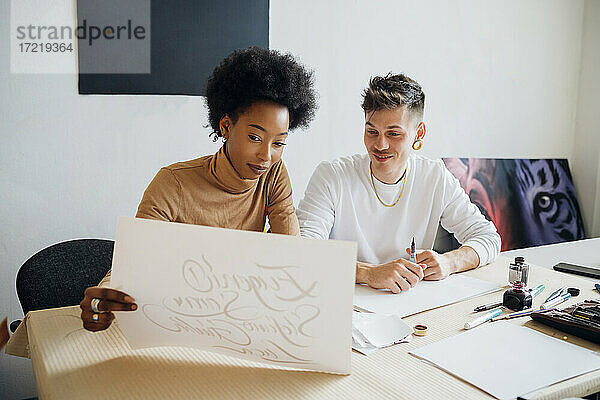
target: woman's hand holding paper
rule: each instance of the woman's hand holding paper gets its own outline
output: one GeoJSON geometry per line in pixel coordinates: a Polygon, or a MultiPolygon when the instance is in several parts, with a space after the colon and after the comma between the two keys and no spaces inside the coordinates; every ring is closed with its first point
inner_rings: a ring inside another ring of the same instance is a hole
{"type": "Polygon", "coordinates": [[[133,311],[137,309],[137,305],[132,297],[120,291],[111,288],[95,286],[87,288],[85,292],[84,297],[80,304],[81,311],[81,318],[83,322],[83,327],[87,330],[95,332],[107,329],[111,324],[115,317],[113,311],[133,311]]]}

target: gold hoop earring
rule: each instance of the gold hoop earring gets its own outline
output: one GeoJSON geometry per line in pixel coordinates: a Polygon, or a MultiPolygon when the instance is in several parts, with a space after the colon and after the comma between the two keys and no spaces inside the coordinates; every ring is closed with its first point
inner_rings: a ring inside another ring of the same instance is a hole
{"type": "Polygon", "coordinates": [[[418,139],[413,142],[412,147],[415,151],[417,151],[421,149],[423,142],[422,140],[418,139]]]}

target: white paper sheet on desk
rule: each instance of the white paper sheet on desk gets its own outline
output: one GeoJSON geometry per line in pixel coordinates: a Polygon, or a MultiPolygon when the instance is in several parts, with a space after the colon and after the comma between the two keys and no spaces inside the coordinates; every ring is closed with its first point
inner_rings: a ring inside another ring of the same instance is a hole
{"type": "Polygon", "coordinates": [[[358,330],[363,338],[376,347],[385,347],[401,341],[409,335],[413,333],[413,329],[399,317],[395,315],[387,315],[371,313],[366,313],[354,312],[352,317],[353,329],[358,330]]]}
{"type": "Polygon", "coordinates": [[[512,398],[523,395],[569,378],[600,369],[600,356],[594,352],[536,331],[527,327],[514,324],[509,321],[500,321],[487,324],[412,351],[411,354],[435,364],[440,368],[476,386],[499,399],[512,398]]]}
{"type": "Polygon", "coordinates": [[[465,300],[469,298],[481,295],[502,289],[498,284],[458,274],[454,274],[441,281],[420,281],[414,288],[394,295],[388,290],[378,290],[362,285],[355,285],[354,306],[376,313],[387,314],[395,314],[402,317],[465,300]]]}
{"type": "Polygon", "coordinates": [[[414,330],[399,317],[395,315],[385,315],[372,313],[354,312],[352,318],[352,348],[366,355],[368,355],[382,348],[390,346],[399,343],[406,343],[410,341],[411,335],[414,330]]]}
{"type": "Polygon", "coordinates": [[[164,346],[183,346],[200,348],[230,355],[287,367],[345,374],[350,372],[352,295],[354,283],[356,244],[351,242],[312,240],[295,237],[120,217],[114,252],[111,286],[130,294],[139,306],[138,311],[117,313],[118,325],[133,348],[164,346]]]}
{"type": "MultiPolygon", "coordinates": [[[[390,346],[377,347],[367,342],[361,342],[357,341],[353,331],[352,348],[357,351],[367,356],[381,349],[390,346]]],[[[405,338],[394,344],[393,345],[405,343],[410,343],[412,339],[412,335],[410,335],[405,338]]]]}

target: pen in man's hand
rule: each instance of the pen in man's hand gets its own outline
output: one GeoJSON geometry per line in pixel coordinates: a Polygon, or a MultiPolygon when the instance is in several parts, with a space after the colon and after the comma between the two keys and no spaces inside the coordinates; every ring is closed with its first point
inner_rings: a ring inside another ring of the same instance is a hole
{"type": "Polygon", "coordinates": [[[410,257],[409,261],[416,264],[416,249],[414,237],[413,236],[410,250],[410,257]]]}

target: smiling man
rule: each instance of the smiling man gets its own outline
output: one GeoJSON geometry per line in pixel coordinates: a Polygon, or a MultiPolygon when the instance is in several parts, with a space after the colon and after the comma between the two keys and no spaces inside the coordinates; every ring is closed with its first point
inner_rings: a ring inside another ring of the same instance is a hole
{"type": "Polygon", "coordinates": [[[421,280],[441,280],[453,273],[471,269],[490,262],[496,258],[500,249],[500,238],[493,224],[485,219],[463,190],[458,181],[445,167],[441,160],[433,160],[414,154],[422,145],[426,132],[423,117],[425,95],[418,83],[404,75],[388,75],[384,77],[373,77],[364,93],[362,107],[365,115],[364,140],[367,154],[359,154],[320,164],[313,174],[297,212],[302,237],[349,240],[358,242],[356,283],[365,283],[374,288],[388,289],[395,293],[414,287],[421,280]],[[439,223],[463,244],[459,249],[442,254],[431,250],[439,223]],[[416,253],[416,264],[407,260],[409,244],[414,236],[417,249],[427,249],[416,253]]]}

